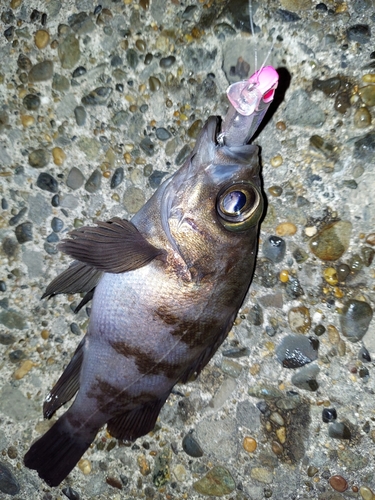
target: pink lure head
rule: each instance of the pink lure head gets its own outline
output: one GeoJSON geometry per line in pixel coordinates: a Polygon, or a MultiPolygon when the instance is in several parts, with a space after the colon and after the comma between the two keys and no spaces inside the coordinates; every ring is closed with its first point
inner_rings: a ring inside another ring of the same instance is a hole
{"type": "Polygon", "coordinates": [[[278,74],[272,66],[266,66],[253,74],[248,80],[238,82],[231,85],[226,92],[229,100],[238,113],[245,116],[249,116],[255,112],[257,112],[261,103],[268,104],[273,100],[275,90],[278,84],[278,74]]]}

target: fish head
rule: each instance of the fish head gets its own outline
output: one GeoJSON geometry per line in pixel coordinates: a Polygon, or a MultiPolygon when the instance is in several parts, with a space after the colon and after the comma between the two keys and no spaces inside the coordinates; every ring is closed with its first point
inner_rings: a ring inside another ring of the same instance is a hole
{"type": "Polygon", "coordinates": [[[161,207],[164,228],[169,239],[188,264],[196,265],[197,261],[220,260],[218,253],[229,252],[227,258],[235,258],[243,250],[240,241],[257,243],[257,227],[263,212],[263,200],[259,167],[259,151],[257,146],[247,145],[232,147],[225,146],[219,141],[221,121],[218,117],[209,117],[198,138],[193,152],[183,166],[171,178],[164,191],[161,207]]]}

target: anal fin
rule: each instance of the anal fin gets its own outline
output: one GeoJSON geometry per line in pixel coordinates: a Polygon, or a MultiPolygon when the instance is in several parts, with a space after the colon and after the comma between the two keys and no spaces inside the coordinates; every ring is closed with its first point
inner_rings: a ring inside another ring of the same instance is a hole
{"type": "Polygon", "coordinates": [[[158,399],[153,400],[125,413],[111,419],[107,423],[107,430],[112,436],[120,440],[126,440],[133,441],[151,431],[154,427],[160,411],[169,395],[169,392],[158,399]]]}
{"type": "Polygon", "coordinates": [[[63,293],[67,293],[71,294],[91,291],[95,288],[103,273],[93,267],[81,262],[74,261],[67,269],[60,274],[48,285],[46,290],[41,299],[47,297],[49,298],[55,295],[63,293]]]}
{"type": "Polygon", "coordinates": [[[78,346],[71,360],[61,376],[45,400],[43,407],[43,413],[45,418],[51,418],[55,411],[72,398],[79,389],[79,380],[84,351],[85,336],[78,346]]]}

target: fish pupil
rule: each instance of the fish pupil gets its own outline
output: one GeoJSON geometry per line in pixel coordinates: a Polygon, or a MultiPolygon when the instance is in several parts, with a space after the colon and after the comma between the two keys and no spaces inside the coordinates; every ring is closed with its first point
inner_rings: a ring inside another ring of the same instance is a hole
{"type": "Polygon", "coordinates": [[[222,206],[226,213],[231,214],[239,214],[246,203],[246,195],[241,191],[232,191],[226,194],[223,201],[222,206]]]}

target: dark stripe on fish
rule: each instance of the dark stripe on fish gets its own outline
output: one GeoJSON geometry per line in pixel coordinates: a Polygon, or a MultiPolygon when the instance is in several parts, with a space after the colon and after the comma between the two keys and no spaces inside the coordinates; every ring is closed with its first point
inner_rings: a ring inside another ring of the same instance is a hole
{"type": "Polygon", "coordinates": [[[137,367],[141,375],[149,374],[152,375],[157,375],[161,374],[173,379],[180,368],[180,364],[171,363],[165,359],[161,360],[156,360],[153,356],[146,352],[140,347],[130,345],[123,341],[114,341],[110,343],[111,347],[119,354],[126,357],[130,357],[134,358],[137,367]]]}

